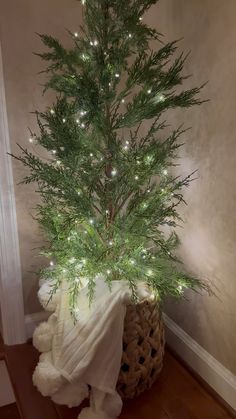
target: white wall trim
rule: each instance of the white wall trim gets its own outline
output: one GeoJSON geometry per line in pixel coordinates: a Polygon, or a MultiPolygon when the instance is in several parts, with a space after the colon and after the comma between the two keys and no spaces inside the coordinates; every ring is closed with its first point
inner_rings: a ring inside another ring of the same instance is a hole
{"type": "Polygon", "coordinates": [[[2,331],[4,342],[10,345],[25,342],[25,336],[24,309],[23,302],[21,266],[15,202],[14,187],[11,158],[7,154],[10,150],[10,144],[6,102],[2,59],[1,46],[0,44],[0,270],[0,303],[2,326],[2,331]]]}
{"type": "Polygon", "coordinates": [[[166,327],[166,339],[170,347],[200,376],[236,411],[236,376],[226,368],[203,348],[184,331],[174,321],[164,314],[163,316],[166,327]]]}

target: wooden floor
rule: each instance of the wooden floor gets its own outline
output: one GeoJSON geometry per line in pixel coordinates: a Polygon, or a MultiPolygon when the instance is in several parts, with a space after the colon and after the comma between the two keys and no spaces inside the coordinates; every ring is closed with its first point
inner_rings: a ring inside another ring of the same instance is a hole
{"type": "MultiPolygon", "coordinates": [[[[120,419],[229,419],[234,417],[227,412],[199,383],[178,361],[170,352],[166,351],[164,367],[160,377],[151,389],[136,399],[125,403],[123,409],[120,419]]],[[[41,397],[32,386],[32,390],[28,388],[27,392],[28,404],[32,410],[27,413],[19,415],[15,404],[0,409],[0,419],[33,419],[36,417],[40,419],[51,419],[52,415],[45,414],[35,413],[40,411],[41,397]]],[[[71,409],[54,406],[59,418],[64,419],[77,419],[80,409],[71,409]]],[[[28,379],[25,374],[21,378],[23,381],[29,379],[29,385],[31,385],[31,371],[28,369],[28,379]]],[[[19,356],[21,351],[18,351],[19,356]]]]}

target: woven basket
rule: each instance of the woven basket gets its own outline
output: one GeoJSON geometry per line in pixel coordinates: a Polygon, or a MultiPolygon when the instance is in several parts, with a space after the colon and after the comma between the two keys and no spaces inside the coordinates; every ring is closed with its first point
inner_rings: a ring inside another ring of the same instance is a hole
{"type": "Polygon", "coordinates": [[[164,352],[164,328],[160,310],[158,305],[155,301],[145,300],[135,305],[133,304],[128,305],[124,324],[123,347],[123,352],[120,372],[117,384],[117,390],[123,400],[126,399],[134,398],[147,389],[149,389],[157,378],[162,368],[164,352]]]}

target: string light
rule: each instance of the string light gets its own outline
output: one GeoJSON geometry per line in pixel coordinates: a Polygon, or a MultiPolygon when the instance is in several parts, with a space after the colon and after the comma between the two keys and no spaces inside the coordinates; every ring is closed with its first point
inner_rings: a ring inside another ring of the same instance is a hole
{"type": "Polygon", "coordinates": [[[94,46],[97,46],[98,45],[98,41],[96,39],[93,43],[94,46]]]}
{"type": "Polygon", "coordinates": [[[56,163],[58,166],[61,165],[61,161],[59,160],[57,160],[56,163]]]}
{"type": "Polygon", "coordinates": [[[142,21],[144,19],[141,17],[139,17],[139,21],[142,21]]]}
{"type": "Polygon", "coordinates": [[[132,38],[132,34],[130,32],[128,35],[129,38],[132,38]]]}
{"type": "Polygon", "coordinates": [[[150,193],[152,191],[149,189],[147,189],[147,193],[150,193]]]}
{"type": "Polygon", "coordinates": [[[82,195],[81,194],[81,191],[77,191],[78,196],[82,195]]]}
{"type": "Polygon", "coordinates": [[[78,37],[78,33],[76,31],[74,34],[75,37],[78,37]]]}
{"type": "Polygon", "coordinates": [[[82,116],[86,115],[87,112],[85,111],[81,111],[80,114],[82,116]]]}
{"type": "Polygon", "coordinates": [[[90,157],[93,157],[93,153],[90,153],[90,157]]]}
{"type": "Polygon", "coordinates": [[[83,123],[81,123],[81,128],[85,128],[85,124],[83,123]]]}
{"type": "Polygon", "coordinates": [[[62,273],[66,273],[67,271],[68,270],[64,268],[62,271],[64,272],[62,273]]]}
{"type": "Polygon", "coordinates": [[[152,90],[150,89],[148,89],[147,92],[149,94],[151,94],[152,90]]]}
{"type": "Polygon", "coordinates": [[[136,180],[140,179],[139,178],[138,174],[137,176],[136,174],[134,178],[136,179],[134,180],[136,180]]]}
{"type": "Polygon", "coordinates": [[[183,289],[183,287],[184,286],[180,285],[179,284],[178,289],[181,293],[183,289]]]}
{"type": "Polygon", "coordinates": [[[111,174],[114,178],[115,175],[116,177],[117,171],[116,169],[112,169],[111,174]]]}
{"type": "Polygon", "coordinates": [[[54,154],[56,154],[56,150],[52,150],[52,152],[51,150],[52,154],[56,155],[54,154]]]}
{"type": "Polygon", "coordinates": [[[121,102],[124,103],[125,103],[125,99],[122,99],[121,102]]]}
{"type": "Polygon", "coordinates": [[[108,244],[110,245],[108,246],[113,246],[113,241],[111,239],[108,244]]]}
{"type": "Polygon", "coordinates": [[[33,143],[33,138],[31,136],[29,139],[30,144],[31,143],[33,143]]]}
{"type": "Polygon", "coordinates": [[[89,222],[90,225],[93,225],[94,224],[94,220],[92,219],[90,219],[89,222]]]}
{"type": "Polygon", "coordinates": [[[140,165],[141,163],[138,159],[137,161],[137,165],[140,165]]]}
{"type": "Polygon", "coordinates": [[[109,270],[106,271],[109,276],[111,274],[111,270],[107,269],[109,270]]]}
{"type": "Polygon", "coordinates": [[[66,121],[66,119],[64,117],[62,121],[64,124],[66,121]]]}
{"type": "Polygon", "coordinates": [[[50,109],[50,112],[52,115],[56,113],[55,112],[53,109],[50,109]]]}
{"type": "Polygon", "coordinates": [[[131,259],[130,262],[131,265],[135,265],[136,263],[134,259],[131,259]]]}
{"type": "Polygon", "coordinates": [[[86,0],[81,0],[82,5],[85,5],[86,0]]]}
{"type": "Polygon", "coordinates": [[[148,269],[147,274],[148,276],[152,276],[153,275],[153,271],[150,269],[148,269]]]}
{"type": "Polygon", "coordinates": [[[105,211],[106,215],[109,215],[109,210],[107,210],[105,211]]]}
{"type": "Polygon", "coordinates": [[[168,173],[168,172],[165,168],[163,171],[164,176],[165,175],[169,174],[168,173]]]}
{"type": "Polygon", "coordinates": [[[120,76],[119,73],[116,73],[115,76],[117,78],[121,77],[120,76]]]}
{"type": "Polygon", "coordinates": [[[80,120],[78,119],[76,119],[76,123],[79,124],[80,122],[80,120]]]}
{"type": "Polygon", "coordinates": [[[54,266],[54,262],[52,261],[50,261],[50,266],[54,266]]]}
{"type": "Polygon", "coordinates": [[[128,145],[126,145],[122,148],[126,151],[129,149],[128,145]]]}
{"type": "Polygon", "coordinates": [[[91,41],[90,40],[90,45],[93,46],[93,42],[91,41]]]}

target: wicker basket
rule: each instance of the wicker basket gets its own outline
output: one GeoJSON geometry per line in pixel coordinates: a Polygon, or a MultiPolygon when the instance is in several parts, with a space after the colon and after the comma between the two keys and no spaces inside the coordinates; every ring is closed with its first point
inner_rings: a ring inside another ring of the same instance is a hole
{"type": "Polygon", "coordinates": [[[155,301],[144,300],[136,305],[128,305],[125,319],[123,341],[123,351],[121,368],[117,384],[117,390],[123,400],[133,398],[152,386],[152,385],[157,378],[162,368],[164,352],[164,328],[160,309],[155,301]]]}

